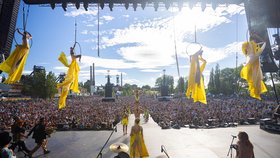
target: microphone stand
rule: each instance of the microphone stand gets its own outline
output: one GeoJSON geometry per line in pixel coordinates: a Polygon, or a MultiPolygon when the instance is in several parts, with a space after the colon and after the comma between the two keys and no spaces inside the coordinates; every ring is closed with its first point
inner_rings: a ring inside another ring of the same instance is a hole
{"type": "Polygon", "coordinates": [[[234,140],[236,137],[237,136],[232,136],[232,139],[229,150],[228,151],[227,156],[229,156],[229,152],[231,154],[230,158],[232,158],[232,151],[233,145],[232,144],[234,140]]]}
{"type": "Polygon", "coordinates": [[[170,158],[164,146],[162,144],[161,146],[161,152],[165,152],[164,153],[168,158],[170,158]]]}
{"type": "Polygon", "coordinates": [[[113,133],[117,131],[117,126],[115,126],[112,131],[110,135],[105,143],[101,149],[99,153],[96,158],[97,158],[101,157],[102,158],[102,153],[103,150],[107,144],[113,134],[113,133]]]}

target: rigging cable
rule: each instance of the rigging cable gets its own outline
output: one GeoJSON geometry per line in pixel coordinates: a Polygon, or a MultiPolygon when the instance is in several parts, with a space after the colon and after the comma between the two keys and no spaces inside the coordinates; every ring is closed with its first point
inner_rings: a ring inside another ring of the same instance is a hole
{"type": "MultiPolygon", "coordinates": [[[[173,12],[173,30],[174,44],[175,54],[177,69],[177,71],[179,79],[180,79],[180,74],[179,65],[177,51],[176,37],[175,26],[175,17],[173,12]]],[[[173,11],[173,6],[172,9],[173,11]]]]}
{"type": "Polygon", "coordinates": [[[99,37],[100,29],[99,31],[100,23],[100,10],[99,9],[100,3],[98,2],[97,8],[98,6],[97,18],[98,16],[97,23],[98,23],[97,26],[97,49],[98,57],[100,57],[100,47],[99,49],[100,45],[100,35],[99,37]]]}

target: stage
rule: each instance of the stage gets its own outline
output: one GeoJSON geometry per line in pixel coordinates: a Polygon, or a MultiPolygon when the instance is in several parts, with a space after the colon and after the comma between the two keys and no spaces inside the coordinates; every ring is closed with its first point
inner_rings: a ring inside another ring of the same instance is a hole
{"type": "MultiPolygon", "coordinates": [[[[143,123],[143,119],[141,121],[144,131],[145,142],[151,158],[154,158],[160,155],[164,155],[161,152],[161,145],[165,146],[168,153],[171,158],[226,158],[232,138],[232,135],[237,135],[239,131],[246,131],[249,135],[249,137],[254,146],[255,158],[279,158],[280,136],[279,134],[272,134],[260,129],[258,125],[253,125],[233,127],[224,128],[202,129],[197,129],[181,128],[180,130],[172,129],[163,130],[150,118],[148,123],[143,123]]],[[[54,158],[96,158],[103,145],[111,133],[111,131],[65,131],[53,133],[49,141],[48,149],[52,152],[45,156],[40,148],[34,155],[34,157],[41,158],[41,157],[54,158]]],[[[103,151],[103,158],[113,158],[116,154],[111,152],[109,148],[110,145],[117,142],[126,143],[129,147],[129,134],[135,118],[131,115],[129,120],[128,135],[123,136],[121,123],[117,125],[117,132],[114,132],[109,142],[103,151]]],[[[28,147],[34,147],[35,145],[34,140],[30,138],[26,141],[28,147]]],[[[23,157],[19,153],[17,157],[23,157]]],[[[233,156],[235,156],[235,151],[233,151],[233,156]]],[[[233,142],[237,142],[236,138],[233,142]]]]}

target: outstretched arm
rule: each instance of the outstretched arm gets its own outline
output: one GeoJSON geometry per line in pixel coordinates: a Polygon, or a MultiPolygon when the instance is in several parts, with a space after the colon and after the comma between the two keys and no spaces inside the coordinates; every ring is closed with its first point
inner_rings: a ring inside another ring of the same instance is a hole
{"type": "Polygon", "coordinates": [[[262,42],[257,44],[260,45],[262,44],[261,48],[258,50],[259,51],[255,53],[258,55],[260,55],[262,53],[266,46],[266,42],[262,42]]]}

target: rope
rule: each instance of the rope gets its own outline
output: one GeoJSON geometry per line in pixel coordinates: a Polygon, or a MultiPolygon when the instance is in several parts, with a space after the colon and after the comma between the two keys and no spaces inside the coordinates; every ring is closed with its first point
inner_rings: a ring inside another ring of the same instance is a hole
{"type": "Polygon", "coordinates": [[[30,6],[29,4],[27,10],[26,14],[26,18],[25,15],[25,6],[23,3],[23,27],[24,31],[26,31],[26,27],[28,20],[29,10],[30,6]]]}
{"type": "Polygon", "coordinates": [[[74,50],[76,46],[76,44],[78,44],[80,51],[80,55],[82,55],[82,53],[81,46],[79,42],[77,42],[77,27],[76,18],[75,21],[75,35],[74,39],[75,37],[74,41],[75,40],[73,48],[74,50]]]}
{"type": "MultiPolygon", "coordinates": [[[[175,26],[175,17],[173,12],[173,29],[174,43],[175,55],[176,59],[176,63],[178,76],[180,79],[180,74],[179,65],[177,51],[176,37],[175,26]]],[[[173,11],[173,6],[172,9],[173,11]]]]}
{"type": "Polygon", "coordinates": [[[97,34],[98,32],[97,43],[97,47],[98,51],[97,49],[98,57],[100,57],[100,47],[99,49],[100,45],[100,33],[99,35],[100,31],[99,28],[100,30],[99,26],[100,28],[100,12],[99,7],[100,3],[99,2],[97,7],[98,7],[97,17],[98,17],[97,34]]]}

